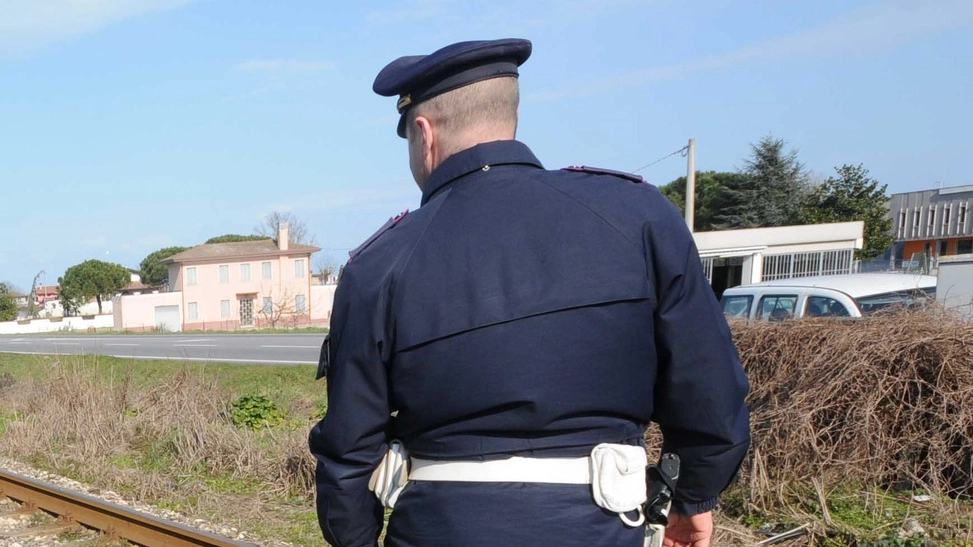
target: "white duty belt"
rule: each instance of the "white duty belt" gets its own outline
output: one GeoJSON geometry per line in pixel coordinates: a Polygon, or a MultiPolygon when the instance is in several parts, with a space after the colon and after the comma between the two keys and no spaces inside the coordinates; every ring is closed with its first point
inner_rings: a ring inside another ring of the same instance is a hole
{"type": "Polygon", "coordinates": [[[409,481],[498,482],[566,484],[591,484],[595,504],[616,514],[629,527],[640,527],[645,521],[643,505],[647,500],[646,475],[647,456],[643,447],[608,443],[597,445],[588,456],[577,458],[536,458],[514,457],[500,460],[480,461],[440,461],[410,458],[401,443],[393,440],[386,455],[371,476],[369,487],[386,508],[391,508],[409,481]],[[637,518],[632,519],[626,513],[637,512],[637,518]]]}

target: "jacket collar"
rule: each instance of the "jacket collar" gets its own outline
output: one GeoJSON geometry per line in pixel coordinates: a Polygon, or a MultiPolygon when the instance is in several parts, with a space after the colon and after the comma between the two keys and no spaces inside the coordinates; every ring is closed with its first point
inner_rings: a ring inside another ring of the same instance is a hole
{"type": "Polygon", "coordinates": [[[457,153],[449,157],[432,172],[423,191],[421,205],[425,205],[432,197],[452,183],[473,172],[483,169],[488,166],[512,164],[521,164],[543,169],[542,164],[525,144],[515,140],[482,143],[457,153]]]}

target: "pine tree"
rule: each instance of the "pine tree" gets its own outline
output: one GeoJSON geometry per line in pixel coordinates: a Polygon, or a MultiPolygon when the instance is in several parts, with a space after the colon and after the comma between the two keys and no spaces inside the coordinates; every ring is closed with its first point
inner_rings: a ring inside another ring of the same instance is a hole
{"type": "Polygon", "coordinates": [[[894,241],[892,235],[892,219],[887,215],[889,198],[886,194],[887,185],[880,185],[878,181],[868,176],[870,172],[861,165],[846,165],[835,168],[838,177],[830,177],[819,187],[814,190],[806,205],[805,214],[809,222],[814,223],[857,221],[864,221],[864,246],[857,254],[858,259],[870,259],[879,256],[891,247],[894,241]]]}

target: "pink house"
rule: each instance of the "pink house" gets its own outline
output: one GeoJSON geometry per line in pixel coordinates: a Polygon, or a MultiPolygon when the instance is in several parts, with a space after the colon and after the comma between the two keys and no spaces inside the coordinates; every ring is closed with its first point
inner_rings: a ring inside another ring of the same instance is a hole
{"type": "Polygon", "coordinates": [[[321,249],[313,246],[288,243],[288,225],[282,224],[276,241],[271,239],[231,243],[203,244],[172,256],[162,262],[169,264],[169,291],[181,293],[179,305],[170,307],[171,313],[178,314],[182,330],[230,330],[242,328],[290,327],[329,323],[330,305],[326,316],[312,313],[312,298],[310,256],[321,249]]]}

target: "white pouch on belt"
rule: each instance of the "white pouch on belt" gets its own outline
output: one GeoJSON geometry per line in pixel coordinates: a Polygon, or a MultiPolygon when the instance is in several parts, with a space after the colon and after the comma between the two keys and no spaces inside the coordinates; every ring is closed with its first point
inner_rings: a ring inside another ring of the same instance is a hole
{"type": "Polygon", "coordinates": [[[600,507],[618,514],[620,519],[626,524],[632,527],[641,526],[644,522],[643,504],[647,501],[646,474],[647,456],[644,447],[606,443],[598,445],[591,451],[591,465],[592,491],[595,503],[600,507]],[[638,511],[638,518],[634,520],[624,514],[633,511],[638,511]]]}
{"type": "Polygon", "coordinates": [[[408,453],[400,442],[392,441],[386,454],[371,475],[368,485],[369,489],[374,492],[376,496],[386,508],[391,509],[404,488],[408,481],[408,453]]]}

